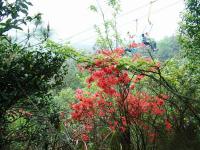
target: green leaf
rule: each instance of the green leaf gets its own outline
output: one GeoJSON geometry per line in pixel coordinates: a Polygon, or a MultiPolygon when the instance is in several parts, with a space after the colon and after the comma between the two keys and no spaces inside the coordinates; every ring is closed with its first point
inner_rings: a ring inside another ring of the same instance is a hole
{"type": "Polygon", "coordinates": [[[11,25],[12,28],[20,30],[23,30],[21,27],[13,25],[12,27],[11,25]]]}
{"type": "Polygon", "coordinates": [[[21,4],[22,8],[28,10],[28,6],[26,4],[22,3],[21,4]]]}
{"type": "Polygon", "coordinates": [[[28,11],[25,9],[21,9],[21,12],[25,14],[26,15],[28,15],[28,11]]]}
{"type": "Polygon", "coordinates": [[[118,132],[114,132],[112,135],[110,145],[111,150],[120,150],[121,149],[120,142],[120,137],[118,136],[120,136],[118,132]]]}
{"type": "Polygon", "coordinates": [[[91,12],[92,11],[97,12],[97,10],[96,6],[92,5],[90,7],[91,12]]]}
{"type": "Polygon", "coordinates": [[[34,5],[30,2],[26,2],[29,6],[33,6],[34,5]]]}

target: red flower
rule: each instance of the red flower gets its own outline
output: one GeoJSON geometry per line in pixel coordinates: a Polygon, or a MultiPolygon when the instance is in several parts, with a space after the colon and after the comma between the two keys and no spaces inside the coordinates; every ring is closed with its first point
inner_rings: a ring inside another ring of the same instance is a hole
{"type": "Polygon", "coordinates": [[[138,82],[145,77],[144,75],[140,74],[138,75],[137,75],[134,81],[134,83],[137,83],[138,82]]]}
{"type": "MultiPolygon", "coordinates": [[[[143,71],[137,74],[137,71],[127,69],[123,69],[125,65],[119,66],[124,61],[117,61],[122,59],[120,58],[124,52],[124,48],[117,48],[112,51],[108,50],[103,50],[99,51],[99,57],[95,57],[95,60],[84,68],[88,70],[89,75],[86,82],[89,86],[90,84],[96,85],[96,88],[91,90],[94,94],[77,89],[76,94],[76,98],[79,101],[71,106],[72,111],[71,114],[71,118],[80,124],[86,134],[81,134],[83,141],[89,141],[89,137],[87,134],[91,132],[95,123],[98,128],[105,127],[109,127],[113,131],[117,130],[122,132],[126,132],[126,127],[130,125],[136,124],[142,127],[144,126],[145,130],[148,130],[147,133],[152,130],[151,126],[146,125],[145,122],[148,115],[152,115],[157,117],[161,120],[160,118],[164,116],[164,110],[163,106],[168,96],[162,95],[153,96],[141,91],[146,88],[135,88],[135,83],[140,82],[145,76],[143,71]],[[135,79],[129,78],[136,74],[135,79]],[[126,114],[126,118],[125,116],[119,117],[123,114],[126,114]]],[[[146,59],[135,53],[131,61],[134,65],[134,63],[145,64],[142,70],[144,69],[148,72],[150,69],[155,70],[159,65],[152,62],[152,60],[148,58],[146,59]]],[[[164,123],[167,129],[171,129],[171,125],[167,119],[164,123]]],[[[156,134],[154,133],[148,136],[153,140],[155,140],[156,134]]],[[[133,48],[139,45],[136,43],[131,43],[133,48]]]]}
{"type": "Polygon", "coordinates": [[[96,66],[100,66],[102,63],[102,61],[100,60],[95,60],[95,64],[96,66]]]}
{"type": "Polygon", "coordinates": [[[112,130],[110,131],[115,131],[115,126],[110,125],[109,128],[112,130]]]}
{"type": "Polygon", "coordinates": [[[123,54],[125,53],[123,52],[125,52],[123,48],[117,48],[113,51],[116,53],[120,56],[123,54]]]}
{"type": "Polygon", "coordinates": [[[161,109],[156,106],[154,106],[152,110],[153,114],[158,115],[163,115],[164,111],[165,113],[164,109],[161,109]]]}
{"type": "Polygon", "coordinates": [[[164,104],[164,100],[158,97],[156,97],[157,105],[162,106],[164,104]]]}
{"type": "Polygon", "coordinates": [[[80,120],[80,115],[76,112],[72,112],[71,115],[72,119],[76,120],[80,120]]]}
{"type": "Polygon", "coordinates": [[[134,42],[133,42],[128,46],[131,48],[137,48],[138,46],[138,44],[134,42]]]}
{"type": "Polygon", "coordinates": [[[94,80],[93,76],[90,76],[90,77],[86,79],[86,82],[90,84],[90,82],[91,84],[94,80]]]}
{"type": "Polygon", "coordinates": [[[113,108],[111,108],[107,111],[111,114],[115,112],[115,109],[113,108]]]}
{"type": "Polygon", "coordinates": [[[165,100],[169,99],[169,96],[168,95],[160,94],[160,98],[161,97],[165,100]]]}
{"type": "Polygon", "coordinates": [[[123,117],[121,117],[123,127],[124,126],[128,125],[127,124],[126,119],[123,115],[123,117]]]}
{"type": "Polygon", "coordinates": [[[89,136],[86,134],[82,134],[82,139],[84,142],[88,142],[89,140],[89,136]]]}
{"type": "Polygon", "coordinates": [[[123,126],[121,126],[120,129],[121,132],[125,132],[126,130],[127,129],[123,126]]]}
{"type": "Polygon", "coordinates": [[[167,120],[165,120],[165,126],[167,130],[170,130],[172,126],[170,122],[167,120]]]}
{"type": "Polygon", "coordinates": [[[77,99],[81,99],[83,94],[83,91],[82,90],[78,88],[76,91],[76,97],[77,99]]]}
{"type": "Polygon", "coordinates": [[[77,67],[81,73],[82,72],[84,71],[84,67],[80,65],[77,65],[77,67]]]}
{"type": "Polygon", "coordinates": [[[149,142],[154,142],[156,140],[157,134],[155,133],[150,133],[148,134],[149,138],[149,142]]]}
{"type": "Polygon", "coordinates": [[[130,89],[134,89],[135,87],[135,85],[133,83],[130,87],[130,89]]]}
{"type": "Polygon", "coordinates": [[[104,117],[105,116],[105,112],[104,112],[101,110],[100,109],[99,115],[100,117],[104,117]]]}
{"type": "Polygon", "coordinates": [[[92,131],[93,128],[92,125],[87,124],[84,126],[85,130],[90,131],[92,131]]]}

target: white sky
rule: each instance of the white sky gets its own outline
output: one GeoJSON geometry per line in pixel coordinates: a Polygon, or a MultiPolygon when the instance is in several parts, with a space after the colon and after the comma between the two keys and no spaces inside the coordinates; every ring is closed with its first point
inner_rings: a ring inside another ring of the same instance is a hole
{"type": "MultiPolygon", "coordinates": [[[[40,12],[43,14],[43,18],[46,23],[50,22],[50,26],[54,33],[54,38],[60,41],[70,40],[71,44],[76,47],[85,46],[91,47],[94,43],[96,34],[93,28],[93,24],[101,24],[102,20],[101,16],[89,10],[89,6],[92,4],[96,4],[96,0],[36,0],[32,0],[33,6],[30,11],[35,13],[40,12]],[[84,32],[81,34],[77,33],[84,32]]],[[[180,20],[180,13],[184,8],[184,4],[183,0],[159,0],[152,4],[150,19],[153,24],[153,27],[149,35],[157,40],[159,40],[165,36],[169,36],[176,33],[177,27],[180,20]]],[[[123,36],[129,31],[134,35],[136,31],[136,24],[134,20],[138,18],[138,29],[137,34],[140,35],[143,31],[147,32],[148,28],[148,19],[149,6],[150,0],[121,0],[121,6],[122,8],[121,17],[119,16],[117,21],[118,23],[118,29],[123,36]],[[135,10],[137,8],[147,4],[148,6],[135,10]],[[145,30],[145,25],[147,27],[145,30]]],[[[99,0],[100,3],[107,16],[109,16],[107,9],[104,4],[105,0],[99,0]]]]}

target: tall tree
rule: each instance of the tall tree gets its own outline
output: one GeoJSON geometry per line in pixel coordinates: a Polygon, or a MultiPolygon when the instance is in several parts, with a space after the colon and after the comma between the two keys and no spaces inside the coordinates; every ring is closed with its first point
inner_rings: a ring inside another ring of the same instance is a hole
{"type": "Polygon", "coordinates": [[[180,25],[180,42],[182,47],[184,51],[184,55],[189,61],[188,68],[189,66],[191,77],[194,78],[190,80],[193,80],[195,84],[196,83],[200,84],[200,74],[199,76],[200,68],[200,58],[199,60],[200,54],[200,10],[200,1],[198,0],[185,0],[186,8],[184,12],[183,11],[182,21],[180,25]],[[195,78],[193,76],[194,74],[195,78]]]}
{"type": "MultiPolygon", "coordinates": [[[[65,60],[65,58],[60,54],[50,51],[46,48],[44,43],[40,43],[40,46],[35,47],[33,46],[24,46],[24,44],[16,42],[8,36],[8,32],[13,29],[22,30],[21,25],[25,25],[31,21],[35,20],[36,22],[40,20],[40,15],[33,17],[29,16],[28,11],[28,7],[32,5],[28,0],[18,0],[12,1],[2,0],[0,3],[0,86],[0,149],[9,149],[9,147],[13,142],[13,136],[19,143],[22,141],[27,141],[27,145],[29,145],[29,140],[35,139],[35,132],[39,133],[48,127],[41,129],[39,122],[45,124],[47,121],[42,122],[40,117],[38,117],[39,111],[43,118],[45,118],[42,113],[42,109],[46,112],[50,112],[50,100],[48,92],[52,87],[61,83],[62,81],[62,74],[57,74],[62,65],[65,60]],[[16,130],[12,128],[17,124],[16,130]],[[27,132],[23,132],[25,127],[27,132]]],[[[49,123],[54,122],[56,121],[49,121],[49,123]]],[[[14,148],[19,149],[17,146],[14,148]]],[[[29,38],[25,39],[29,41],[29,38]]]]}

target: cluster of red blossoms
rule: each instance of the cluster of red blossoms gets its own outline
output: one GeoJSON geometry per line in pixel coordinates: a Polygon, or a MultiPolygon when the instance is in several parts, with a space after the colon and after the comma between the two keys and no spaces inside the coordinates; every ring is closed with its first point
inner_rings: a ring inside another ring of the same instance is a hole
{"type": "Polygon", "coordinates": [[[129,44],[129,48],[136,48],[141,47],[145,47],[145,44],[143,43],[137,43],[133,42],[129,44]]]}
{"type": "MultiPolygon", "coordinates": [[[[101,57],[95,59],[94,63],[91,67],[87,68],[90,74],[86,81],[90,87],[94,83],[98,88],[96,93],[92,93],[83,91],[81,89],[77,89],[76,94],[76,98],[80,101],[71,105],[72,111],[71,115],[72,119],[79,122],[83,126],[85,131],[82,135],[82,141],[88,141],[89,139],[88,133],[90,133],[96,126],[101,127],[108,127],[112,131],[118,130],[122,132],[125,132],[128,126],[133,125],[136,123],[141,124],[141,117],[147,114],[157,116],[163,116],[165,112],[163,106],[168,98],[168,96],[162,94],[154,96],[148,94],[144,92],[138,91],[135,87],[145,76],[142,72],[138,74],[134,74],[130,72],[126,69],[118,69],[118,61],[121,57],[125,50],[119,48],[112,51],[106,50],[98,52],[101,57]]],[[[171,128],[171,125],[168,120],[165,120],[164,123],[167,129],[171,128]]],[[[133,63],[137,63],[138,57],[134,56],[132,60],[133,63]]],[[[156,64],[156,65],[147,70],[154,70],[160,65],[156,64]]],[[[150,60],[145,60],[149,63],[150,60]]]]}

